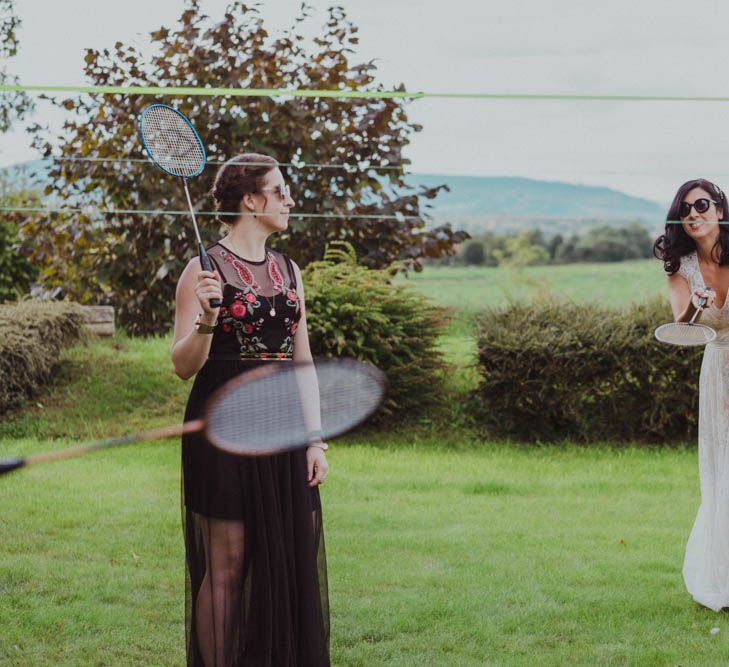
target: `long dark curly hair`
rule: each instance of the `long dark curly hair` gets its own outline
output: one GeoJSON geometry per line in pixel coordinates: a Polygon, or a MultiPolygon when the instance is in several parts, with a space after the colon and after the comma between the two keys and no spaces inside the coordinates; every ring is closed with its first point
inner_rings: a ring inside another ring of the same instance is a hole
{"type": "MultiPolygon", "coordinates": [[[[711,195],[721,210],[720,221],[729,221],[729,206],[726,195],[717,185],[705,179],[695,179],[686,182],[679,187],[669,209],[664,233],[654,242],[653,249],[654,256],[663,261],[665,271],[672,275],[678,271],[681,263],[681,258],[697,249],[693,239],[684,230],[679,213],[680,206],[687,193],[697,187],[701,188],[711,195]]],[[[725,224],[719,224],[719,237],[712,251],[713,258],[721,265],[729,264],[729,226],[725,224]]]]}

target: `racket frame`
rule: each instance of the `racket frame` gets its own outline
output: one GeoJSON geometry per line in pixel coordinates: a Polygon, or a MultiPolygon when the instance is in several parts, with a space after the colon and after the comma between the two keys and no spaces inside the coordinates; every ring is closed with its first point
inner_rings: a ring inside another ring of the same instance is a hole
{"type": "Polygon", "coordinates": [[[254,449],[248,450],[244,447],[231,447],[227,442],[210,432],[208,415],[227,394],[238,390],[241,386],[264,379],[274,374],[294,372],[298,369],[313,368],[316,374],[317,366],[335,363],[341,368],[346,366],[355,367],[359,373],[370,375],[380,390],[371,410],[365,413],[357,420],[348,424],[346,428],[318,430],[317,434],[324,440],[334,438],[355,428],[362,424],[377,410],[385,396],[387,384],[385,373],[371,364],[351,359],[321,357],[311,362],[301,362],[291,361],[269,364],[252,369],[232,379],[212,394],[204,410],[202,420],[205,425],[203,429],[206,438],[218,450],[231,455],[250,457],[266,456],[296,449],[306,446],[308,441],[282,446],[274,444],[267,448],[258,446],[254,449]]]}
{"type": "Polygon", "coordinates": [[[682,347],[689,347],[705,345],[715,340],[717,334],[715,330],[707,325],[691,322],[674,322],[661,325],[655,329],[654,333],[655,339],[662,343],[682,347]],[[660,337],[660,332],[669,328],[674,330],[678,327],[687,327],[699,329],[707,331],[707,339],[703,341],[693,343],[681,342],[675,342],[664,339],[660,337]]]}
{"type": "MultiPolygon", "coordinates": [[[[694,346],[705,345],[716,339],[717,334],[715,330],[709,326],[694,322],[699,314],[703,311],[704,307],[708,301],[708,297],[701,297],[698,302],[698,306],[688,322],[674,322],[661,325],[654,330],[654,337],[660,342],[667,344],[683,347],[690,347],[694,346]],[[708,337],[706,340],[694,343],[675,342],[663,339],[658,334],[663,330],[670,329],[674,329],[677,327],[681,328],[686,327],[694,327],[711,332],[706,334],[708,337]]],[[[712,287],[706,287],[706,291],[713,292],[712,287]]]]}
{"type": "MultiPolygon", "coordinates": [[[[191,216],[198,249],[198,254],[201,266],[204,271],[213,272],[213,265],[202,241],[187,183],[188,179],[197,176],[202,173],[207,161],[207,155],[203,144],[198,134],[189,119],[178,110],[168,105],[157,103],[149,105],[143,109],[138,124],[138,131],[145,151],[156,166],[166,173],[182,180],[188,206],[191,216]],[[145,138],[144,124],[147,114],[154,109],[165,109],[175,114],[178,118],[182,119],[192,134],[201,152],[201,160],[198,169],[191,174],[183,175],[171,171],[163,166],[155,157],[149,147],[145,138]]],[[[222,304],[221,299],[213,298],[210,302],[210,308],[219,308],[222,304]]]]}
{"type": "Polygon", "coordinates": [[[147,106],[143,110],[138,123],[138,130],[144,149],[156,166],[163,170],[166,173],[172,176],[184,179],[192,178],[201,174],[207,162],[207,155],[203,144],[198,134],[189,119],[179,111],[168,105],[156,103],[147,106]],[[187,175],[172,172],[160,164],[154,156],[145,139],[144,128],[144,121],[146,116],[151,110],[157,108],[161,108],[168,109],[182,119],[189,128],[193,135],[201,151],[202,157],[200,166],[194,173],[187,175]]]}
{"type": "MultiPolygon", "coordinates": [[[[92,452],[136,443],[167,439],[190,433],[203,432],[210,444],[220,451],[235,456],[256,457],[279,453],[306,446],[309,441],[285,447],[273,446],[265,451],[261,448],[247,450],[243,447],[234,448],[220,444],[221,440],[210,436],[207,417],[214,407],[216,399],[232,391],[236,391],[240,386],[267,377],[272,373],[284,371],[284,367],[277,364],[258,367],[241,374],[218,389],[210,398],[203,412],[203,417],[176,425],[163,427],[133,434],[114,437],[83,445],[22,457],[0,457],[0,475],[29,466],[73,458],[92,452]]],[[[357,366],[359,372],[371,375],[379,388],[379,393],[371,409],[356,420],[351,422],[342,428],[328,430],[321,435],[325,438],[332,438],[357,427],[376,411],[385,395],[386,383],[384,374],[373,365],[350,359],[322,358],[316,362],[285,362],[286,367],[293,365],[298,367],[311,366],[316,370],[317,364],[335,363],[343,365],[357,366]]]]}

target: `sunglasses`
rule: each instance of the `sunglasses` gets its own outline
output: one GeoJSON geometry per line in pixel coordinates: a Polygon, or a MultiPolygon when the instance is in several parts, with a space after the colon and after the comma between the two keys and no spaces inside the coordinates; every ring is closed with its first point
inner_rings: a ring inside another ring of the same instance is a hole
{"type": "Polygon", "coordinates": [[[702,214],[708,211],[712,203],[718,205],[716,201],[705,198],[698,198],[693,204],[686,202],[681,202],[679,209],[679,216],[682,218],[689,217],[691,210],[693,207],[697,213],[702,214]]]}
{"type": "Polygon", "coordinates": [[[278,193],[280,199],[283,201],[291,197],[291,192],[289,184],[280,184],[274,187],[261,189],[260,192],[265,192],[269,191],[278,193]]]}

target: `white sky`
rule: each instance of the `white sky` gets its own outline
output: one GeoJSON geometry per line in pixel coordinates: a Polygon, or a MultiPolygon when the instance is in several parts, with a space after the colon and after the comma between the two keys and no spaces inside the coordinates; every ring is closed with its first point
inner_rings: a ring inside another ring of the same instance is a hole
{"type": "MultiPolygon", "coordinates": [[[[377,59],[381,80],[387,87],[403,82],[409,90],[475,92],[674,95],[729,95],[725,72],[729,57],[729,4],[716,0],[695,0],[691,5],[674,0],[472,0],[339,0],[360,30],[359,60],[377,59]]],[[[456,101],[418,100],[410,105],[410,117],[424,126],[408,152],[414,171],[452,174],[520,176],[606,186],[662,202],[670,199],[677,186],[686,179],[704,175],[729,189],[729,103],[456,101]]],[[[111,47],[117,39],[143,48],[150,30],[175,24],[184,6],[183,0],[15,0],[22,23],[20,55],[8,65],[27,84],[81,84],[83,49],[111,47]]],[[[19,129],[0,138],[0,166],[36,158],[26,134],[19,129]]],[[[270,0],[263,5],[270,30],[287,25],[296,14],[301,0],[270,0]]],[[[33,121],[59,123],[58,113],[41,104],[33,121]]],[[[206,13],[221,17],[227,0],[201,0],[206,13]]],[[[327,2],[313,1],[316,11],[310,24],[312,31],[320,25],[327,2]]]]}

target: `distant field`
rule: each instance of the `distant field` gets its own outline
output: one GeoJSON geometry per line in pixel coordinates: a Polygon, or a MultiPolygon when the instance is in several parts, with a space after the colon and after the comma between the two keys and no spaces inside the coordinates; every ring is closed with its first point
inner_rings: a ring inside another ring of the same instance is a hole
{"type": "Polygon", "coordinates": [[[468,316],[486,307],[504,305],[511,301],[533,298],[541,295],[576,301],[592,301],[616,307],[635,301],[642,301],[665,293],[665,278],[661,263],[656,260],[638,260],[626,262],[543,266],[517,269],[475,267],[428,267],[421,273],[411,273],[406,280],[414,285],[435,303],[452,309],[455,314],[468,316]]]}

